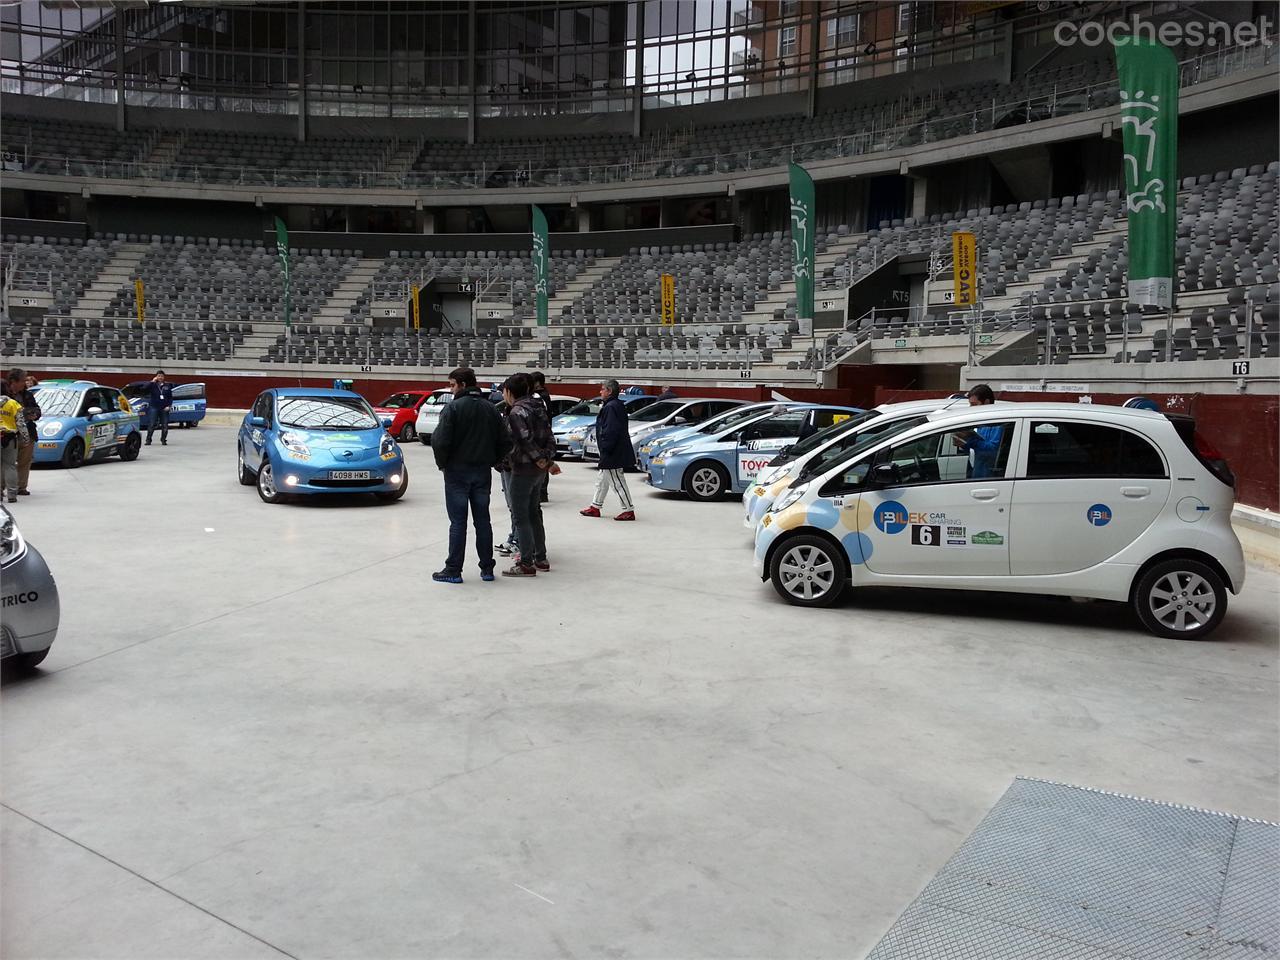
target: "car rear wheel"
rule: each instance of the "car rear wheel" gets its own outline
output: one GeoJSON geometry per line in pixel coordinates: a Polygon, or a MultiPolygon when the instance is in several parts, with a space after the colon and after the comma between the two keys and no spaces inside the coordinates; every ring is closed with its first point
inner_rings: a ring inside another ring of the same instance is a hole
{"type": "Polygon", "coordinates": [[[43,650],[34,652],[19,654],[16,658],[23,670],[32,670],[44,661],[48,655],[50,647],[43,650]]]}
{"type": "Polygon", "coordinates": [[[416,426],[412,423],[406,423],[402,428],[397,439],[402,443],[408,443],[413,441],[417,436],[416,426]]]}
{"type": "Polygon", "coordinates": [[[264,458],[258,470],[256,481],[257,490],[261,499],[266,503],[273,504],[282,502],[286,496],[276,488],[272,468],[268,458],[264,458]]]}
{"type": "Polygon", "coordinates": [[[402,481],[398,490],[387,492],[380,492],[375,495],[380,502],[387,503],[394,502],[403,497],[409,486],[409,477],[406,469],[402,474],[402,481]]]}
{"type": "Polygon", "coordinates": [[[720,464],[710,461],[703,461],[692,464],[686,471],[682,485],[687,495],[692,499],[705,502],[720,498],[728,488],[729,478],[726,470],[720,464]]]}
{"type": "Polygon", "coordinates": [[[238,480],[241,485],[247,486],[251,486],[255,484],[255,478],[253,474],[246,466],[243,449],[238,443],[238,480]]]}
{"type": "Polygon", "coordinates": [[[1209,566],[1196,560],[1175,558],[1155,565],[1145,572],[1136,585],[1132,601],[1138,618],[1150,633],[1163,637],[1190,640],[1204,639],[1218,626],[1226,612],[1228,600],[1226,587],[1220,575],[1209,566]]]}
{"type": "Polygon", "coordinates": [[[78,437],[73,437],[67,444],[62,457],[62,463],[64,467],[71,468],[75,468],[79,467],[84,463],[85,455],[85,450],[84,441],[78,437]]]}
{"type": "Polygon", "coordinates": [[[847,584],[847,573],[844,559],[833,545],[823,537],[809,534],[799,534],[787,539],[775,548],[770,567],[771,580],[777,593],[789,603],[800,606],[826,607],[835,603],[843,593],[847,584]]]}
{"type": "Polygon", "coordinates": [[[122,460],[126,462],[136,460],[139,455],[141,446],[141,433],[136,431],[129,434],[121,448],[119,454],[122,460]]]}

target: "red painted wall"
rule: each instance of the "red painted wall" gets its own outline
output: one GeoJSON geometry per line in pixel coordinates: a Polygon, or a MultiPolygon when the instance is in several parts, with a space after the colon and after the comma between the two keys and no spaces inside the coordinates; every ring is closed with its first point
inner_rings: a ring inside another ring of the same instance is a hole
{"type": "MultiPolygon", "coordinates": [[[[1243,504],[1273,511],[1280,509],[1280,397],[1253,395],[1217,395],[1197,394],[1145,394],[1169,411],[1189,413],[1197,420],[1197,430],[1225,456],[1237,478],[1237,501],[1243,504]]],[[[1079,394],[1006,392],[998,395],[1002,401],[1053,401],[1078,402],[1079,394]]],[[[894,390],[880,388],[876,391],[878,403],[937,397],[946,395],[938,391],[894,390]]],[[[1091,394],[1093,404],[1122,405],[1132,394],[1091,394]]]]}

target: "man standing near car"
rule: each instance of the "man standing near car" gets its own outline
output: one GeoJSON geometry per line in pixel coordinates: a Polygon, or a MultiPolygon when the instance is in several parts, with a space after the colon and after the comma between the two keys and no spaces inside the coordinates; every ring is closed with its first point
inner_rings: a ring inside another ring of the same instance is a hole
{"type": "MultiPolygon", "coordinates": [[[[1003,439],[1004,428],[1000,425],[989,425],[958,433],[951,438],[958,449],[973,456],[967,471],[968,477],[972,479],[986,478],[993,475],[997,456],[1003,439]]],[[[995,401],[994,393],[987,384],[978,384],[969,390],[966,396],[970,406],[992,405],[995,401]]]]}
{"type": "MultiPolygon", "coordinates": [[[[532,383],[532,394],[544,405],[549,421],[551,417],[551,399],[546,387],[544,372],[535,370],[530,376],[532,383]]],[[[542,489],[540,493],[540,503],[549,503],[549,474],[544,474],[542,489]]]]}
{"type": "Polygon", "coordinates": [[[462,571],[465,555],[468,508],[474,526],[481,578],[485,582],[494,581],[493,535],[490,514],[491,470],[508,452],[510,442],[500,414],[478,387],[474,371],[469,368],[457,368],[449,376],[449,386],[455,398],[444,409],[432,434],[431,447],[438,467],[444,474],[445,504],[450,523],[448,556],[444,568],[431,576],[435,582],[462,583],[462,571]]]}
{"type": "Polygon", "coordinates": [[[172,386],[166,382],[164,370],[159,370],[150,383],[148,397],[151,420],[146,439],[146,445],[151,445],[152,437],[157,425],[161,426],[161,445],[167,445],[167,437],[170,409],[172,405],[172,386]]]}
{"type": "Polygon", "coordinates": [[[508,418],[512,442],[510,458],[511,475],[509,482],[512,512],[518,535],[520,555],[510,569],[503,571],[505,577],[531,577],[550,570],[547,554],[540,495],[547,474],[560,472],[554,461],[555,446],[545,405],[532,394],[532,381],[529,375],[518,372],[504,383],[504,396],[510,407],[508,418]]]}
{"type": "Polygon", "coordinates": [[[623,511],[613,518],[618,521],[635,521],[633,505],[625,479],[625,469],[635,464],[635,456],[629,433],[626,406],[619,398],[619,383],[611,378],[602,384],[599,394],[604,402],[596,420],[596,440],[599,452],[599,477],[594,497],[590,506],[580,511],[581,516],[599,517],[610,486],[616,491],[623,511]]]}
{"type": "Polygon", "coordinates": [[[21,404],[24,418],[27,426],[27,435],[25,440],[19,438],[16,451],[17,495],[29,495],[28,485],[36,439],[36,423],[39,419],[41,412],[34,392],[31,388],[35,378],[28,375],[22,369],[14,369],[9,372],[7,379],[7,393],[21,404]]]}

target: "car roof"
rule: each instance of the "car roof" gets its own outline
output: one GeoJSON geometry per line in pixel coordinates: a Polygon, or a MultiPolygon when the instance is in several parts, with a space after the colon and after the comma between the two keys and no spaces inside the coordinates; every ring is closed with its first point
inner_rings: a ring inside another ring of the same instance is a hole
{"type": "MultiPolygon", "coordinates": [[[[1104,404],[1086,404],[1056,401],[1034,401],[1028,402],[1005,403],[1000,405],[1000,416],[1018,416],[1016,417],[1073,415],[1093,418],[1137,422],[1159,422],[1168,420],[1162,412],[1104,404]]],[[[963,412],[980,416],[984,415],[984,407],[963,407],[963,412]]],[[[947,417],[955,414],[950,409],[937,412],[947,417]]]]}
{"type": "Polygon", "coordinates": [[[362,399],[360,395],[348,390],[342,390],[330,388],[277,387],[269,389],[279,397],[307,397],[314,398],[333,397],[362,399]]]}

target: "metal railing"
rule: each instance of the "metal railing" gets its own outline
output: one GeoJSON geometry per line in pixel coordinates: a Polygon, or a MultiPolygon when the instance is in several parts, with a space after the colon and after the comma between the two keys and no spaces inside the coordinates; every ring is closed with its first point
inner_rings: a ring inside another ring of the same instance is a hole
{"type": "MultiPolygon", "coordinates": [[[[658,159],[632,159],[614,164],[554,166],[528,159],[512,163],[483,163],[474,170],[353,171],[342,169],[265,169],[242,165],[166,164],[78,159],[62,156],[27,155],[25,167],[28,172],[116,180],[147,180],[214,185],[375,189],[465,189],[602,184],[771,169],[796,161],[801,162],[862,156],[1080,113],[1118,104],[1118,87],[1115,79],[1098,83],[1015,97],[993,97],[988,105],[905,124],[878,125],[836,136],[738,151],[658,159]]],[[[1280,62],[1280,45],[1273,36],[1253,44],[1220,49],[1181,62],[1181,84],[1186,87],[1240,71],[1280,62]]]]}

